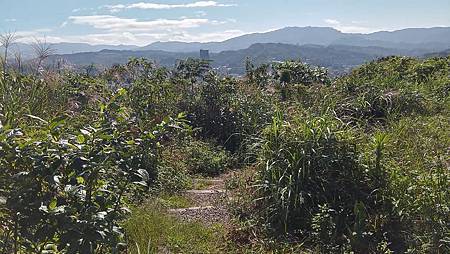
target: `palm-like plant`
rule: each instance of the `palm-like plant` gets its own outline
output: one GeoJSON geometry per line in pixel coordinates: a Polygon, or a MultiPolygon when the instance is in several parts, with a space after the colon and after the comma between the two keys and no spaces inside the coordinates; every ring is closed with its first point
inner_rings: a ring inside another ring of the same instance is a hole
{"type": "Polygon", "coordinates": [[[0,34],[0,44],[4,49],[4,50],[3,69],[6,70],[8,61],[8,51],[11,45],[12,46],[14,44],[17,38],[15,33],[13,32],[8,32],[4,34],[0,34]]]}

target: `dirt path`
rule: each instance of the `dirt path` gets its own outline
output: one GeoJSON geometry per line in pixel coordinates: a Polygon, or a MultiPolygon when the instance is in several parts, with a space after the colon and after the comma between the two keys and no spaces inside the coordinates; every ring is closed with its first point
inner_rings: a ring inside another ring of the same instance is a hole
{"type": "Polygon", "coordinates": [[[230,217],[226,207],[226,200],[227,194],[225,188],[224,176],[220,176],[214,178],[194,179],[194,189],[186,191],[184,195],[193,202],[191,207],[176,209],[170,209],[169,212],[187,221],[198,221],[208,225],[219,223],[224,225],[228,224],[230,217]]]}

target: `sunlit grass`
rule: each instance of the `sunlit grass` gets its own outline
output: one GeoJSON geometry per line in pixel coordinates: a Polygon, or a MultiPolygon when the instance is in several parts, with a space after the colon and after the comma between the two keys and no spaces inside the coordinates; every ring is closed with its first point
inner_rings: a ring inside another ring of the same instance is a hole
{"type": "Polygon", "coordinates": [[[172,209],[179,208],[186,208],[192,206],[192,200],[187,197],[180,195],[175,195],[163,194],[157,198],[160,205],[166,208],[172,209]]]}
{"type": "Polygon", "coordinates": [[[153,253],[225,253],[222,251],[225,246],[225,229],[220,225],[206,226],[196,222],[185,222],[169,214],[157,204],[147,203],[141,207],[134,209],[131,217],[125,222],[124,227],[127,234],[129,253],[138,253],[142,254],[153,253]]]}

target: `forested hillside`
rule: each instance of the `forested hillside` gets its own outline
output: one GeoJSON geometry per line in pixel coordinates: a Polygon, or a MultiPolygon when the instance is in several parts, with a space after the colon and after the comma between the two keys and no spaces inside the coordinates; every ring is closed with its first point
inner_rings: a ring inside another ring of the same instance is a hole
{"type": "MultiPolygon", "coordinates": [[[[148,59],[132,58],[126,63],[97,72],[76,72],[69,69],[46,69],[47,56],[27,67],[26,73],[19,67],[3,61],[0,70],[0,253],[450,253],[450,57],[423,59],[404,57],[387,57],[372,61],[372,57],[345,50],[346,57],[371,61],[338,78],[330,77],[328,70],[297,61],[285,61],[277,56],[295,58],[296,54],[281,51],[245,63],[245,76],[237,78],[216,73],[209,62],[188,58],[178,62],[173,68],[161,67],[148,59]],[[185,197],[186,190],[207,188],[198,178],[210,180],[212,176],[225,178],[223,203],[229,217],[212,214],[216,221],[205,223],[174,215],[171,211],[192,206],[193,201],[185,197]],[[270,65],[260,65],[259,59],[279,60],[270,65]]],[[[334,47],[302,46],[325,54],[317,58],[299,53],[300,57],[313,63],[343,56],[334,52],[334,47]]],[[[237,51],[220,61],[227,62],[242,61],[242,55],[237,51]]],[[[278,48],[277,44],[259,44],[246,49],[264,52],[268,46],[278,48]]],[[[104,61],[114,61],[114,50],[108,56],[104,61]]]]}
{"type": "MultiPolygon", "coordinates": [[[[351,69],[368,62],[383,57],[395,55],[417,56],[421,56],[428,51],[418,49],[414,50],[400,49],[394,49],[371,46],[364,47],[360,46],[336,45],[325,46],[317,45],[301,45],[303,46],[277,43],[261,43],[252,45],[248,48],[234,51],[226,51],[210,54],[211,66],[223,72],[236,75],[241,75],[245,74],[245,63],[248,58],[257,65],[266,64],[270,64],[275,61],[297,60],[300,59],[309,64],[317,66],[325,67],[335,74],[348,73],[351,69]]],[[[89,65],[93,65],[100,70],[118,64],[125,64],[130,57],[141,57],[153,59],[155,63],[161,66],[172,68],[176,65],[178,60],[185,60],[188,58],[198,58],[198,52],[172,52],[153,50],[104,50],[97,52],[87,52],[72,54],[57,55],[51,56],[49,62],[53,65],[57,65],[60,61],[79,69],[89,65]]],[[[448,56],[443,51],[439,56],[448,56]]]]}

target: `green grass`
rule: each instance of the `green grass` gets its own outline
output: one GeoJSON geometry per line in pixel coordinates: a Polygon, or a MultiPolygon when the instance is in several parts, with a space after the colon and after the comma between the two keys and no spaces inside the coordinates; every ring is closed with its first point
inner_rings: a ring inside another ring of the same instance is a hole
{"type": "MultiPolygon", "coordinates": [[[[223,253],[240,253],[244,254],[257,253],[313,253],[304,248],[301,243],[295,244],[290,244],[277,241],[272,238],[262,238],[257,241],[239,243],[240,241],[236,235],[232,236],[236,241],[229,238],[230,234],[235,232],[231,232],[222,225],[218,224],[211,226],[206,226],[200,223],[194,222],[187,222],[168,214],[166,210],[159,205],[152,203],[148,203],[140,207],[133,209],[132,216],[124,223],[124,227],[127,237],[128,253],[137,254],[164,253],[202,253],[206,254],[223,253]]],[[[244,233],[244,239],[247,238],[244,233]]]]}
{"type": "Polygon", "coordinates": [[[157,200],[159,204],[163,207],[170,209],[182,208],[186,208],[191,207],[193,203],[192,200],[187,197],[179,195],[175,195],[163,194],[159,196],[157,200]]]}
{"type": "Polygon", "coordinates": [[[207,180],[209,179],[203,179],[200,178],[192,180],[191,189],[198,190],[203,190],[207,189],[214,184],[213,182],[209,181],[207,180]]]}
{"type": "Polygon", "coordinates": [[[138,253],[142,254],[163,252],[176,253],[223,253],[225,234],[225,229],[220,225],[216,225],[208,227],[199,223],[191,222],[185,222],[173,216],[169,215],[158,205],[149,203],[138,208],[134,209],[131,217],[124,223],[124,227],[127,234],[129,253],[138,253]]]}

